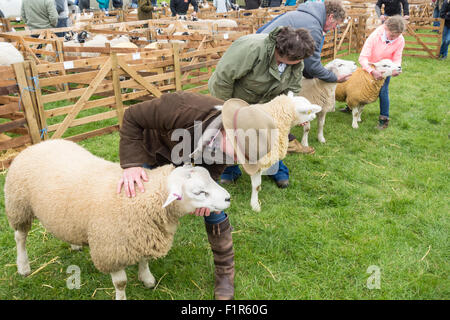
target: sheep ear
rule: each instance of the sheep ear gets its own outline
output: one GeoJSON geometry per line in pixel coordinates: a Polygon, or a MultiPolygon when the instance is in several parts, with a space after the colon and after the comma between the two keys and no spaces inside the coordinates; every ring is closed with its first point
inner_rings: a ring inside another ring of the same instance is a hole
{"type": "Polygon", "coordinates": [[[162,208],[164,208],[166,207],[174,201],[176,200],[180,200],[182,199],[182,195],[174,192],[170,192],[167,199],[163,205],[162,208]]]}

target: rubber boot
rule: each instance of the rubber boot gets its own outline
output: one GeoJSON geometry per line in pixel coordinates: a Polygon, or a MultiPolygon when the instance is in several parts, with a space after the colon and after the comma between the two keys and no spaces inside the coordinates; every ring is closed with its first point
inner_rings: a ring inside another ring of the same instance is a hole
{"type": "Polygon", "coordinates": [[[384,130],[384,129],[388,128],[389,122],[389,118],[385,116],[381,115],[379,117],[379,122],[376,128],[380,130],[384,130]]]}
{"type": "Polygon", "coordinates": [[[205,225],[208,237],[214,257],[215,271],[215,287],[214,292],[216,300],[230,300],[234,299],[234,256],[232,236],[231,233],[232,229],[228,216],[226,219],[218,224],[209,224],[205,222],[205,225]]]}

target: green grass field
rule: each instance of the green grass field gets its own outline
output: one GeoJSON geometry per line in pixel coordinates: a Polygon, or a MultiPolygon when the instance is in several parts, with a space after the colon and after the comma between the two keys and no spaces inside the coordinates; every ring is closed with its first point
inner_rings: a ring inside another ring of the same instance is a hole
{"type": "MultiPolygon", "coordinates": [[[[232,193],[232,205],[228,212],[233,226],[236,270],[236,299],[450,299],[449,262],[450,247],[449,194],[449,158],[450,62],[405,57],[403,64],[404,73],[390,82],[391,121],[389,129],[380,132],[374,128],[379,114],[378,102],[365,106],[359,130],[351,129],[351,115],[338,112],[328,114],[325,129],[326,144],[322,145],[317,141],[316,122],[311,125],[310,144],[316,148],[316,155],[288,155],[285,162],[291,171],[291,186],[281,191],[269,178],[264,177],[260,197],[263,211],[256,213],[250,209],[250,178],[245,174],[237,184],[226,188],[232,193]],[[379,269],[379,289],[371,289],[367,285],[375,274],[366,271],[372,266],[379,269]]],[[[0,179],[1,190],[0,205],[0,299],[112,299],[114,291],[110,276],[98,272],[90,260],[88,247],[79,252],[72,252],[69,245],[54,238],[36,221],[28,239],[28,251],[33,275],[25,278],[17,274],[14,236],[4,214],[3,196],[4,172],[0,179]],[[71,265],[79,266],[81,271],[81,289],[67,289],[68,269],[71,265]]],[[[158,283],[156,289],[146,289],[137,279],[137,266],[128,267],[127,299],[212,299],[214,267],[202,217],[186,216],[181,219],[172,249],[166,257],[149,263],[158,283]]],[[[118,162],[118,132],[79,143],[98,156],[118,162]]],[[[300,138],[302,129],[296,127],[293,132],[300,138]]],[[[350,55],[350,59],[357,60],[357,55],[350,55]]]]}

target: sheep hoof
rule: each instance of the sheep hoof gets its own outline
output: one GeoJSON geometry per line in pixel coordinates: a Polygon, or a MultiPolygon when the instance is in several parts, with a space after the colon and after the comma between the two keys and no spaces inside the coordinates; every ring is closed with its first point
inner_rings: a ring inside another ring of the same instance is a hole
{"type": "Polygon", "coordinates": [[[31,274],[31,270],[30,265],[23,266],[19,266],[18,264],[18,273],[23,276],[26,277],[31,274]]]}
{"type": "Polygon", "coordinates": [[[82,250],[83,247],[78,245],[71,245],[71,250],[75,251],[79,251],[82,250]]]}
{"type": "Polygon", "coordinates": [[[252,206],[253,211],[258,212],[262,211],[261,210],[260,204],[258,203],[250,205],[252,206]]]}
{"type": "Polygon", "coordinates": [[[318,137],[319,142],[324,143],[326,142],[326,139],[323,137],[318,137]]]}
{"type": "Polygon", "coordinates": [[[352,126],[354,129],[358,129],[359,127],[357,123],[353,123],[352,126]]]}
{"type": "Polygon", "coordinates": [[[150,289],[155,287],[156,281],[153,275],[150,274],[150,275],[146,277],[146,279],[139,277],[139,280],[143,282],[143,283],[146,288],[150,288],[150,289]]]}

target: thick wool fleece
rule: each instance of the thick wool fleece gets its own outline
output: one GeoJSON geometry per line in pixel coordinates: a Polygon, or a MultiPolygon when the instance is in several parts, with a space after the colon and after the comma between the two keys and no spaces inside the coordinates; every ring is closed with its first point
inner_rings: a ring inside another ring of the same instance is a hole
{"type": "Polygon", "coordinates": [[[315,78],[311,79],[303,78],[301,84],[302,82],[302,88],[299,95],[304,97],[308,99],[312,104],[316,104],[322,107],[321,113],[326,113],[334,110],[335,106],[335,97],[336,83],[328,82],[315,78]]]}
{"type": "Polygon", "coordinates": [[[123,172],[118,163],[114,163],[98,158],[76,144],[65,140],[51,140],[29,147],[17,156],[10,167],[5,184],[5,209],[11,227],[16,230],[29,231],[33,217],[38,218],[46,229],[58,238],[69,243],[77,245],[89,245],[93,263],[99,271],[106,273],[114,272],[136,263],[142,258],[157,258],[166,255],[171,247],[179,216],[176,201],[163,210],[162,206],[168,194],[166,183],[167,178],[174,168],[171,164],[147,172],[149,182],[144,182],[145,193],[137,192],[136,198],[128,198],[124,193],[116,194],[116,185],[123,172]]]}
{"type": "Polygon", "coordinates": [[[267,169],[280,160],[284,159],[287,153],[288,145],[288,135],[291,129],[299,120],[298,116],[295,110],[294,104],[291,98],[290,98],[285,95],[280,95],[269,102],[257,106],[272,116],[278,130],[278,139],[269,153],[259,160],[263,169],[267,169]]]}
{"type": "Polygon", "coordinates": [[[373,102],[377,100],[380,90],[384,83],[385,79],[378,80],[374,80],[373,76],[361,68],[357,68],[357,69],[348,80],[342,83],[338,83],[336,87],[335,97],[337,101],[346,102],[349,108],[351,109],[357,106],[362,106],[373,102]]]}

